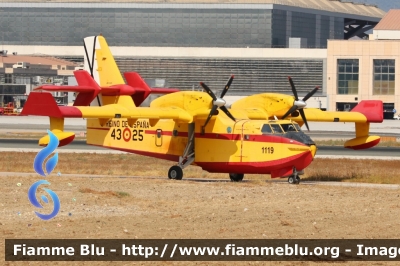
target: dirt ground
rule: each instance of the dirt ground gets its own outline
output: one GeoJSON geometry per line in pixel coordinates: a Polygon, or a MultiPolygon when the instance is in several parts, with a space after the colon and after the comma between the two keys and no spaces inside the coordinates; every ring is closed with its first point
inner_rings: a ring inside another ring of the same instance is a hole
{"type": "MultiPolygon", "coordinates": [[[[257,181],[237,183],[225,182],[205,182],[179,181],[164,179],[107,177],[103,178],[77,177],[51,175],[47,179],[51,184],[49,188],[58,194],[61,204],[60,214],[51,220],[42,222],[34,213],[37,209],[31,205],[27,197],[27,191],[32,184],[40,179],[35,173],[29,176],[0,177],[1,184],[0,191],[0,230],[2,238],[0,245],[0,254],[5,265],[28,265],[26,262],[9,263],[4,261],[4,239],[92,238],[107,239],[184,239],[188,238],[247,239],[339,239],[400,238],[400,193],[398,189],[377,188],[343,187],[301,184],[296,186],[283,183],[257,181]]],[[[31,262],[29,265],[127,265],[138,264],[187,265],[188,262],[74,262],[31,262]]],[[[258,264],[265,265],[320,265],[314,262],[193,262],[196,265],[258,264]]],[[[365,265],[367,262],[345,262],[351,265],[365,265]]],[[[373,262],[368,264],[384,265],[396,263],[373,262]]],[[[41,213],[51,212],[45,208],[41,213]]]]}

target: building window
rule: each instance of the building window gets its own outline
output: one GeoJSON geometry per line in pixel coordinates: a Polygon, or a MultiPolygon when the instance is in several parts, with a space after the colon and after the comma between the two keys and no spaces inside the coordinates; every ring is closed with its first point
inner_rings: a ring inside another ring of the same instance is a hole
{"type": "Polygon", "coordinates": [[[13,83],[13,79],[12,74],[5,74],[5,82],[3,83],[8,84],[12,84],[13,83]]]}
{"type": "Polygon", "coordinates": [[[395,60],[389,60],[373,59],[374,69],[373,95],[394,95],[395,85],[395,60]]]}
{"type": "Polygon", "coordinates": [[[356,95],[358,94],[359,72],[359,60],[357,59],[338,59],[338,94],[356,95]]]}

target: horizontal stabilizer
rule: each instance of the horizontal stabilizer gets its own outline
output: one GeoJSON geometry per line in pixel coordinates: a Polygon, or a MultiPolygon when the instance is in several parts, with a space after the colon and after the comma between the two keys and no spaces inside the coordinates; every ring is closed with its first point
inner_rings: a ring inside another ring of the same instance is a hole
{"type": "Polygon", "coordinates": [[[77,81],[78,86],[66,86],[48,85],[44,85],[36,88],[33,90],[42,90],[49,91],[74,92],[78,93],[73,106],[89,106],[93,99],[99,94],[101,90],[99,86],[93,79],[87,71],[83,70],[74,71],[74,75],[77,81]]]}
{"type": "Polygon", "coordinates": [[[43,90],[53,92],[84,92],[93,91],[95,90],[91,87],[85,86],[72,86],[64,85],[66,86],[60,85],[62,86],[56,85],[43,85],[34,89],[34,91],[43,90]]]}
{"type": "Polygon", "coordinates": [[[21,113],[21,115],[30,115],[45,116],[62,118],[63,117],[82,117],[82,113],[78,108],[70,106],[58,106],[53,97],[51,93],[43,92],[31,92],[27,100],[21,113]]]}
{"type": "Polygon", "coordinates": [[[130,96],[136,93],[137,91],[136,89],[128,85],[122,84],[120,85],[115,85],[107,87],[102,87],[101,90],[102,95],[107,96],[112,96],[125,95],[130,96]]]}

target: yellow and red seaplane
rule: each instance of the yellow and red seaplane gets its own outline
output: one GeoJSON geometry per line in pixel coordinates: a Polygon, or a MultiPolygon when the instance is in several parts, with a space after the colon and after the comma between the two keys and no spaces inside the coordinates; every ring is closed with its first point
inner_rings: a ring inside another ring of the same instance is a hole
{"type": "MultiPolygon", "coordinates": [[[[293,82],[289,79],[295,96],[266,93],[247,97],[234,103],[230,109],[226,108],[224,98],[234,78],[230,77],[221,94],[218,98],[206,84],[200,83],[206,92],[160,89],[156,90],[149,88],[139,74],[132,72],[124,73],[127,85],[122,77],[104,37],[100,35],[84,38],[87,70],[74,71],[78,86],[42,86],[37,88],[29,96],[21,115],[50,116],[50,130],[60,139],[60,146],[66,145],[74,139],[74,132],[64,132],[64,118],[87,118],[87,144],[168,160],[175,162],[168,172],[169,179],[182,179],[184,168],[190,165],[196,165],[209,172],[228,173],[231,181],[241,181],[245,174],[270,174],[272,178],[287,177],[289,183],[299,183],[299,176],[308,165],[312,162],[317,150],[315,143],[301,129],[296,121],[308,127],[307,120],[313,121],[356,122],[356,137],[345,144],[348,148],[359,149],[372,147],[379,142],[379,136],[369,136],[369,122],[383,122],[382,101],[362,101],[352,112],[326,112],[305,108],[305,101],[314,94],[317,88],[312,91],[303,99],[299,101],[293,82]],[[73,106],[58,106],[49,92],[55,91],[76,92],[77,96],[73,106]],[[166,94],[153,101],[149,107],[138,107],[150,93],[161,93],[166,94]]],[[[46,146],[50,138],[46,136],[39,140],[39,145],[46,146]]]]}

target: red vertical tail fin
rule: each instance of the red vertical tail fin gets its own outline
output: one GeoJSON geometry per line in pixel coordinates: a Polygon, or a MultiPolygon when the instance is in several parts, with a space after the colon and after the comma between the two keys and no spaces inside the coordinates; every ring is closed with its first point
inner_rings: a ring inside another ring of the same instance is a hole
{"type": "Polygon", "coordinates": [[[137,107],[138,106],[152,93],[161,94],[166,94],[180,91],[178,89],[168,88],[150,88],[139,74],[135,72],[127,72],[125,73],[124,74],[125,78],[129,86],[133,87],[136,91],[134,95],[132,95],[134,101],[137,107]]]}
{"type": "Polygon", "coordinates": [[[74,75],[77,81],[79,87],[80,86],[86,86],[92,88],[93,90],[82,91],[78,93],[75,100],[73,105],[76,106],[88,106],[97,96],[100,93],[101,89],[99,85],[97,83],[90,75],[87,71],[83,70],[79,70],[74,72],[74,75]]]}
{"type": "Polygon", "coordinates": [[[135,94],[132,95],[133,100],[136,106],[139,106],[148,96],[151,92],[150,88],[138,73],[134,72],[125,72],[124,74],[127,84],[135,89],[135,94]]]}

